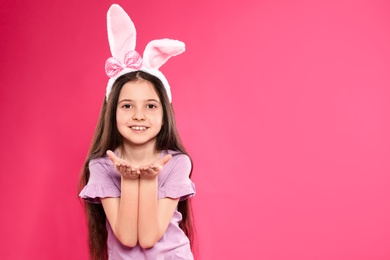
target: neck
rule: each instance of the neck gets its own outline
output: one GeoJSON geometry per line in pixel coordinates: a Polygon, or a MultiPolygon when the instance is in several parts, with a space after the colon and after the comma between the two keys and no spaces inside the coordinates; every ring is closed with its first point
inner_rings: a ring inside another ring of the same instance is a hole
{"type": "Polygon", "coordinates": [[[120,155],[123,159],[127,161],[135,167],[139,167],[145,165],[147,165],[156,160],[159,159],[160,155],[160,151],[156,151],[154,145],[149,147],[144,145],[139,146],[126,144],[123,144],[119,151],[120,151],[120,155]]]}

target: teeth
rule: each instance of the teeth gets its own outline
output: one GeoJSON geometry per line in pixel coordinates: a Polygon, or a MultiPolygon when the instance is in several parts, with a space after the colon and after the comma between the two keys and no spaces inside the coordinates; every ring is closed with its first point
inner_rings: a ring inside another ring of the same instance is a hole
{"type": "Polygon", "coordinates": [[[132,126],[131,129],[136,130],[146,130],[146,127],[142,126],[132,126]]]}

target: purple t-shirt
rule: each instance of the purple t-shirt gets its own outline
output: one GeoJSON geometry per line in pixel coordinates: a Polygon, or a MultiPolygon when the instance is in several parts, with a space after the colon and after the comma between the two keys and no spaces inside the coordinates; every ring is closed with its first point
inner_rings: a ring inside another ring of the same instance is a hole
{"type": "MultiPolygon", "coordinates": [[[[124,246],[120,242],[115,236],[107,219],[106,226],[108,233],[107,243],[109,259],[116,260],[122,259],[149,260],[188,260],[193,258],[188,238],[180,228],[179,224],[182,219],[181,213],[176,209],[165,233],[159,241],[151,249],[143,249],[138,244],[132,248],[124,246]]],[[[189,176],[191,168],[191,162],[188,156],[170,150],[161,152],[161,158],[169,153],[173,155],[158,176],[158,199],[167,198],[180,198],[180,200],[184,200],[195,194],[195,187],[189,176]]],[[[99,198],[114,197],[121,197],[121,177],[108,157],[109,156],[106,156],[89,161],[90,178],[87,184],[80,193],[80,197],[91,203],[101,203],[99,198]]]]}

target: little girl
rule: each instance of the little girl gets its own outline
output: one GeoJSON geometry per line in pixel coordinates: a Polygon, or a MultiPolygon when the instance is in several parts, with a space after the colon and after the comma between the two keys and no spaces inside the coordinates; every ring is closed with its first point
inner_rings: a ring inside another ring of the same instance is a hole
{"type": "Polygon", "coordinates": [[[80,181],[80,197],[86,200],[85,207],[88,222],[90,255],[92,259],[154,259],[193,259],[191,248],[192,231],[190,203],[189,198],[195,194],[195,189],[191,179],[192,163],[181,142],[176,127],[169,85],[164,75],[159,71],[159,67],[171,57],[184,51],[184,43],[167,39],[153,41],[148,44],[142,58],[135,50],[135,29],[131,20],[119,5],[111,5],[107,16],[109,40],[112,56],[106,63],[106,73],[110,78],[97,126],[80,181]]]}

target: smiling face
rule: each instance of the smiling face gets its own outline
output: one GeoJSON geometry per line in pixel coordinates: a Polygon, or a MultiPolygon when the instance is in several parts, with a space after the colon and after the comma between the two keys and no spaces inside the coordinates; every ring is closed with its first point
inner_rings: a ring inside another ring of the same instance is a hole
{"type": "Polygon", "coordinates": [[[153,86],[150,82],[143,80],[138,80],[125,83],[120,92],[117,105],[116,116],[117,128],[123,139],[123,144],[130,146],[144,146],[151,149],[155,149],[156,138],[161,129],[163,122],[163,109],[159,98],[153,86]]]}

